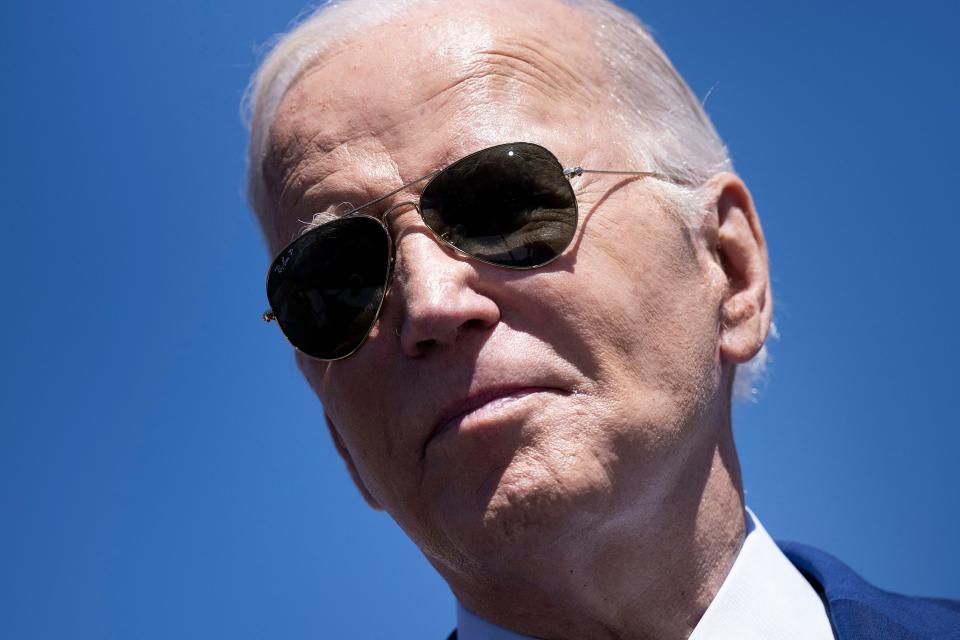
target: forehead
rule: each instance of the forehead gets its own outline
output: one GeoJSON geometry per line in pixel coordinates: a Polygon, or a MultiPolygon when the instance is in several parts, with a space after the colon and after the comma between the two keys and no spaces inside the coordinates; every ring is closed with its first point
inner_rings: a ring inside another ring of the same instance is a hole
{"type": "Polygon", "coordinates": [[[519,11],[514,3],[484,3],[466,8],[447,5],[423,11],[362,34],[307,69],[284,96],[271,127],[264,168],[267,189],[278,211],[267,232],[274,250],[285,244],[314,212],[343,203],[361,204],[481,147],[518,140],[537,142],[549,147],[566,163],[582,152],[583,141],[594,139],[598,96],[608,94],[601,88],[600,59],[581,15],[569,7],[549,0],[527,3],[519,11]]]}

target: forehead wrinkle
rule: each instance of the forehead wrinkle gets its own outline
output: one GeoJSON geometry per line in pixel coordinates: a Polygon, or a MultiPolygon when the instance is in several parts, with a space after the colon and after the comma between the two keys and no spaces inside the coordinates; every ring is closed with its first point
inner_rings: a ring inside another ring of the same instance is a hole
{"type": "Polygon", "coordinates": [[[461,98],[473,103],[466,108],[509,104],[522,105],[528,91],[532,90],[553,101],[560,99],[567,103],[575,102],[588,106],[596,104],[598,100],[598,92],[590,74],[579,73],[563,62],[556,62],[543,55],[531,46],[517,41],[502,47],[479,50],[473,53],[460,69],[457,77],[434,90],[423,99],[424,105],[440,100],[450,102],[461,98]]]}
{"type": "MultiPolygon", "coordinates": [[[[350,193],[352,207],[339,213],[345,213],[449,163],[463,155],[454,148],[446,148],[439,154],[428,159],[427,164],[405,170],[395,161],[393,147],[403,151],[402,136],[391,135],[398,130],[409,131],[409,121],[416,117],[420,105],[415,105],[394,118],[394,121],[373,128],[360,139],[348,139],[338,142],[316,143],[316,148],[304,149],[296,164],[280,170],[284,174],[279,200],[279,209],[295,214],[305,201],[320,202],[314,207],[322,207],[335,198],[325,198],[325,190],[335,194],[350,193]],[[337,175],[346,172],[348,188],[325,189],[326,184],[337,180],[337,175]],[[371,164],[378,165],[386,171],[371,171],[371,164]],[[361,171],[350,173],[354,167],[362,167],[361,171]],[[352,162],[352,157],[360,158],[360,162],[352,162]],[[371,163],[370,158],[376,158],[377,162],[371,163]]],[[[460,116],[459,111],[472,108],[469,104],[461,108],[448,104],[439,108],[451,112],[450,120],[460,116]]],[[[308,139],[318,141],[325,132],[321,130],[308,139]]],[[[321,211],[319,217],[311,214],[316,219],[327,221],[327,216],[321,211]]],[[[371,117],[371,122],[384,122],[385,118],[371,117]]]]}
{"type": "MultiPolygon", "coordinates": [[[[518,88],[512,82],[534,88],[551,99],[577,97],[584,103],[594,103],[597,96],[597,70],[603,67],[598,54],[571,31],[570,10],[560,16],[546,15],[546,22],[574,37],[561,40],[559,49],[556,42],[538,37],[536,29],[543,29],[543,22],[492,20],[490,14],[473,12],[455,17],[444,11],[427,21],[437,26],[438,40],[426,49],[429,53],[416,57],[419,73],[393,79],[401,92],[417,85],[426,77],[432,77],[439,71],[459,68],[459,76],[437,90],[399,112],[395,109],[379,109],[377,114],[372,114],[365,96],[343,92],[344,86],[338,84],[336,93],[319,91],[310,82],[316,74],[343,65],[356,72],[371,64],[370,55],[375,59],[384,53],[377,40],[394,34],[389,30],[397,25],[383,25],[373,33],[368,33],[351,40],[351,46],[341,45],[303,70],[291,87],[290,94],[297,94],[293,101],[289,95],[283,100],[288,114],[305,103],[318,106],[330,116],[338,112],[353,115],[346,119],[347,128],[373,136],[384,134],[406,119],[404,111],[422,107],[439,96],[462,86],[478,84],[477,80],[487,81],[503,79],[505,85],[514,91],[518,88]]],[[[309,140],[292,140],[291,154],[317,141],[309,140]]],[[[395,42],[398,38],[390,37],[387,42],[395,42]]]]}
{"type": "Polygon", "coordinates": [[[380,156],[389,163],[391,176],[399,179],[398,185],[412,178],[404,175],[389,151],[387,139],[398,137],[391,134],[399,130],[407,131],[411,121],[423,104],[415,104],[403,109],[398,113],[372,113],[361,108],[351,109],[351,101],[347,100],[344,110],[356,113],[353,123],[343,133],[332,132],[309,113],[290,119],[279,136],[285,141],[274,146],[283,152],[273,152],[269,157],[272,162],[271,172],[274,184],[280,182],[275,191],[278,208],[293,211],[298,207],[306,195],[342,167],[350,165],[350,156],[365,158],[380,156]],[[316,129],[312,134],[304,134],[303,129],[316,129]]]}
{"type": "Polygon", "coordinates": [[[291,169],[291,173],[297,173],[296,178],[287,181],[287,190],[281,199],[278,207],[276,224],[281,237],[297,237],[307,230],[344,214],[374,198],[372,194],[376,187],[371,188],[372,183],[390,185],[394,180],[395,163],[382,153],[365,154],[364,169],[359,175],[353,171],[349,156],[360,155],[346,144],[339,146],[332,151],[291,169]],[[304,225],[298,230],[290,230],[297,221],[304,225]]]}
{"type": "Polygon", "coordinates": [[[293,211],[298,207],[305,193],[315,183],[324,179],[346,163],[342,156],[354,153],[367,146],[375,146],[374,151],[382,150],[375,130],[365,130],[354,118],[346,132],[331,131],[328,122],[338,120],[338,113],[355,110],[349,102],[343,106],[345,96],[319,91],[307,81],[314,73],[327,68],[329,64],[319,64],[303,75],[284,98],[277,116],[270,128],[268,151],[264,159],[264,177],[279,210],[293,211]],[[328,169],[323,166],[331,163],[335,165],[328,169]]]}
{"type": "MultiPolygon", "coordinates": [[[[523,22],[492,30],[488,15],[450,24],[458,37],[466,31],[474,38],[455,38],[452,46],[444,37],[426,58],[417,59],[428,73],[414,74],[396,83],[399,93],[419,85],[419,90],[407,100],[378,102],[335,81],[336,92],[325,88],[331,80],[316,76],[339,66],[364,67],[378,50],[370,35],[305,68],[284,98],[271,130],[271,170],[277,213],[296,214],[308,192],[317,188],[333,170],[325,167],[344,145],[371,144],[387,156],[399,185],[482,146],[479,142],[505,143],[498,131],[506,121],[521,125],[514,138],[535,141],[538,119],[560,110],[568,118],[577,106],[596,104],[599,94],[597,54],[578,39],[564,39],[561,48],[540,38],[523,22]],[[410,139],[410,126],[425,110],[441,113],[449,135],[442,146],[410,139]],[[433,166],[398,166],[390,148],[408,158],[410,143],[427,151],[422,157],[433,161],[433,166]],[[547,102],[528,99],[534,93],[548,98],[547,102]],[[436,56],[440,50],[444,53],[442,62],[436,56]],[[565,56],[561,49],[570,49],[565,56]]],[[[367,179],[371,173],[365,167],[356,173],[367,179]]],[[[382,182],[379,191],[388,193],[390,182],[382,182]]]]}
{"type": "Polygon", "coordinates": [[[504,73],[509,71],[518,74],[518,80],[528,79],[527,84],[534,85],[550,98],[560,95],[566,98],[575,96],[589,105],[597,100],[592,74],[577,71],[567,64],[558,53],[556,61],[552,55],[544,55],[544,51],[549,51],[549,44],[531,39],[528,43],[518,39],[505,39],[501,47],[477,51],[478,64],[492,68],[502,67],[504,73]]]}
{"type": "MultiPolygon", "coordinates": [[[[343,150],[343,146],[336,146],[327,151],[320,149],[305,149],[300,155],[298,162],[281,171],[283,176],[281,180],[280,191],[277,198],[278,208],[278,213],[284,211],[295,213],[302,203],[305,197],[318,185],[336,176],[344,164],[338,157],[343,150]]],[[[314,138],[322,134],[318,133],[314,138]]]]}
{"type": "Polygon", "coordinates": [[[323,143],[324,130],[322,128],[311,134],[305,134],[304,127],[293,125],[288,122],[289,127],[274,127],[274,131],[281,130],[282,134],[271,132],[271,137],[279,138],[275,144],[271,144],[269,152],[264,160],[264,173],[268,187],[276,204],[277,213],[284,210],[293,211],[298,206],[304,194],[312,183],[326,178],[336,170],[335,166],[329,169],[323,168],[330,155],[336,151],[337,145],[323,143]]]}

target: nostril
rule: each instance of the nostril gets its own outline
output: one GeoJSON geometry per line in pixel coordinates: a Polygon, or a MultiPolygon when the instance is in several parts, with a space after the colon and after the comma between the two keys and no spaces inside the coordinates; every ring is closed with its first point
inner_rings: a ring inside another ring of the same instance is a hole
{"type": "Polygon", "coordinates": [[[432,350],[439,345],[439,341],[435,339],[427,339],[419,341],[416,345],[418,350],[421,354],[426,353],[432,350]]]}
{"type": "Polygon", "coordinates": [[[403,247],[399,250],[393,284],[393,297],[399,316],[400,344],[405,353],[412,357],[423,357],[452,346],[462,339],[472,339],[483,334],[497,323],[500,313],[496,304],[487,294],[477,290],[478,275],[472,264],[450,255],[435,239],[420,233],[413,233],[402,239],[403,247]]]}
{"type": "Polygon", "coordinates": [[[485,323],[480,319],[470,319],[461,324],[458,329],[460,331],[474,329],[483,328],[485,323]]]}

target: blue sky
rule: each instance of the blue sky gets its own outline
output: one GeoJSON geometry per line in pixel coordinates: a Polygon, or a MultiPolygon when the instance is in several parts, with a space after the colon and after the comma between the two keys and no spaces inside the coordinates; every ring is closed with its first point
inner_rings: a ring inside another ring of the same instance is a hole
{"type": "MultiPolygon", "coordinates": [[[[287,638],[348,637],[441,638],[453,627],[452,599],[445,586],[387,516],[369,511],[356,494],[326,435],[321,412],[275,327],[261,324],[267,255],[243,197],[245,133],[238,114],[241,95],[263,44],[305,8],[300,2],[13,2],[0,5],[5,37],[0,41],[3,208],[3,378],[0,408],[0,638],[287,638]]],[[[806,541],[832,552],[881,588],[960,599],[960,464],[960,421],[957,416],[957,197],[960,95],[956,2],[683,2],[628,3],[649,25],[710,112],[758,203],[770,247],[780,341],[774,342],[771,374],[756,402],[737,407],[735,421],[748,502],[776,538],[806,541]]]]}

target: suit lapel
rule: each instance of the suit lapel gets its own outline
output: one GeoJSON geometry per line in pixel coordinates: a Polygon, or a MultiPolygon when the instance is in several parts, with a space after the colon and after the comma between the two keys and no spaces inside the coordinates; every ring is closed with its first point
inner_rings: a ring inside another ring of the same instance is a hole
{"type": "Polygon", "coordinates": [[[956,601],[909,597],[881,590],[869,584],[839,560],[815,548],[795,543],[778,542],[778,546],[811,584],[824,602],[837,640],[881,639],[886,640],[960,640],[960,602],[956,601]]]}

